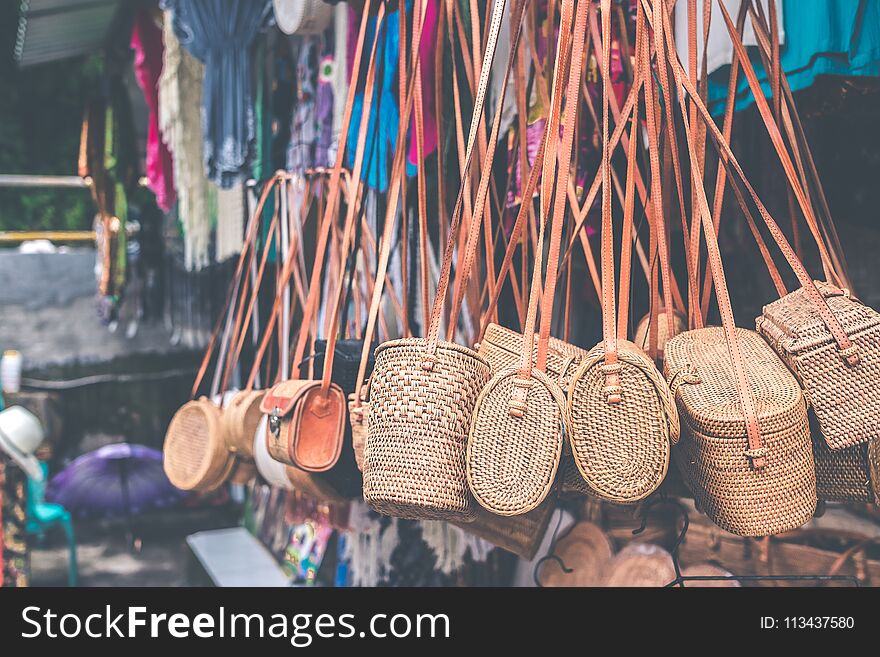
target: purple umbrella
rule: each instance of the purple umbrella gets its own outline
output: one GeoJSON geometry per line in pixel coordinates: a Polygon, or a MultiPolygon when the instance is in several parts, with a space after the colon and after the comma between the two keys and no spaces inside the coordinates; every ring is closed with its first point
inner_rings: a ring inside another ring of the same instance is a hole
{"type": "Polygon", "coordinates": [[[163,470],[162,453],[142,445],[121,443],[104,446],[77,458],[50,480],[46,492],[46,499],[64,506],[74,515],[80,517],[129,517],[151,510],[175,505],[185,494],[170,483],[163,470]]]}

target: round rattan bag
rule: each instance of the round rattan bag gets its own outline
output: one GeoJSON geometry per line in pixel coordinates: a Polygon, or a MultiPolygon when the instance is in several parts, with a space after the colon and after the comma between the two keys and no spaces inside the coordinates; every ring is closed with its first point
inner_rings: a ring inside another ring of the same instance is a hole
{"type": "Polygon", "coordinates": [[[226,480],[234,466],[234,458],[228,451],[222,426],[220,408],[205,397],[184,404],[174,415],[166,433],[163,449],[164,470],[171,483],[179,489],[207,491],[216,489],[226,480]]]}
{"type": "MultiPolygon", "coordinates": [[[[686,330],[687,330],[687,320],[683,313],[677,310],[673,310],[672,324],[673,330],[672,336],[669,333],[669,327],[667,317],[668,310],[663,309],[659,312],[657,322],[657,341],[658,357],[662,358],[666,342],[673,337],[686,330]]],[[[651,315],[649,313],[640,320],[635,330],[633,343],[643,350],[648,351],[649,347],[649,332],[651,315]]]]}
{"type": "Polygon", "coordinates": [[[363,486],[364,500],[379,513],[405,518],[451,520],[466,522],[474,520],[473,502],[467,483],[465,461],[467,439],[471,415],[478,395],[490,378],[490,368],[486,361],[470,349],[445,341],[438,342],[434,354],[428,357],[427,340],[421,338],[405,338],[384,343],[377,348],[369,396],[368,432],[364,454],[363,486]]]}
{"type": "Polygon", "coordinates": [[[253,460],[253,438],[261,418],[260,404],[265,394],[265,390],[243,390],[235,393],[224,407],[221,417],[226,440],[229,451],[244,459],[253,460]]]}
{"type": "Polygon", "coordinates": [[[605,500],[620,503],[632,503],[642,500],[656,490],[663,481],[669,466],[671,445],[677,443],[680,429],[676,405],[665,380],[647,354],[630,342],[618,340],[618,353],[620,400],[612,404],[607,394],[603,342],[592,349],[573,375],[568,392],[570,424],[569,439],[575,464],[593,494],[605,500]]]}
{"type": "Polygon", "coordinates": [[[565,397],[559,385],[542,372],[533,368],[529,378],[523,378],[516,367],[503,370],[494,375],[478,397],[472,417],[466,456],[468,485],[477,502],[490,512],[503,516],[519,515],[535,509],[548,495],[553,485],[561,458],[564,430],[568,423],[565,397]],[[525,403],[519,406],[515,400],[518,390],[525,393],[525,403]]]}

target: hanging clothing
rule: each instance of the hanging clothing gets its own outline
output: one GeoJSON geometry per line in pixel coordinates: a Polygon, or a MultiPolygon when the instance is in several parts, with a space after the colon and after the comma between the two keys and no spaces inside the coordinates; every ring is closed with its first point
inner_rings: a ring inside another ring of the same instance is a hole
{"type": "Polygon", "coordinates": [[[290,141],[287,152],[287,170],[300,173],[316,164],[315,151],[318,135],[315,109],[317,80],[316,72],[317,52],[320,46],[320,38],[315,36],[305,36],[290,42],[295,49],[296,73],[296,94],[290,131],[290,141]]]}
{"type": "Polygon", "coordinates": [[[149,111],[146,150],[146,175],[149,182],[149,188],[154,192],[157,204],[166,213],[172,208],[175,198],[173,175],[173,166],[170,153],[160,135],[158,112],[158,90],[159,80],[163,65],[163,43],[161,31],[154,21],[150,11],[142,10],[135,16],[130,44],[135,53],[134,66],[137,81],[143,92],[145,101],[149,111]]]}
{"type": "MultiPolygon", "coordinates": [[[[718,0],[713,0],[711,13],[707,55],[707,70],[710,75],[723,66],[732,63],[734,51],[726,24],[718,6],[718,0]]],[[[685,71],[689,72],[688,12],[686,2],[676,3],[674,11],[674,29],[677,53],[685,71]]],[[[701,64],[704,46],[703,39],[703,4],[701,0],[697,3],[697,76],[701,76],[701,64]]],[[[779,44],[785,43],[784,12],[783,0],[777,0],[776,8],[779,25],[779,44]]],[[[757,46],[757,39],[751,22],[747,17],[742,42],[747,46],[757,46]]],[[[741,0],[725,0],[724,6],[735,23],[740,10],[741,0]]],[[[765,16],[769,16],[769,0],[760,0],[765,16]]]]}
{"type": "Polygon", "coordinates": [[[181,46],[173,30],[173,16],[166,11],[163,29],[164,53],[162,72],[158,82],[158,123],[161,136],[172,154],[173,174],[178,196],[178,218],[181,224],[184,247],[184,265],[187,270],[199,270],[209,264],[211,221],[208,205],[208,181],[202,159],[203,134],[201,108],[204,65],[181,46]]]}
{"type": "Polygon", "coordinates": [[[416,176],[416,167],[436,150],[438,141],[435,102],[435,66],[437,50],[436,46],[439,12],[437,0],[427,0],[424,10],[425,12],[423,30],[419,47],[419,67],[422,79],[422,100],[423,150],[421,160],[418,155],[417,144],[415,132],[415,114],[410,119],[410,141],[407,156],[407,172],[409,176],[416,176]]]}
{"type": "Polygon", "coordinates": [[[258,32],[271,14],[271,0],[162,0],[161,7],[173,10],[175,32],[182,45],[205,64],[205,72],[202,105],[204,136],[204,161],[208,177],[221,187],[228,188],[249,176],[248,168],[253,155],[255,135],[255,119],[251,83],[250,48],[258,32]]]}
{"type": "MultiPolygon", "coordinates": [[[[388,12],[378,31],[375,16],[369,21],[365,35],[362,68],[366,72],[368,58],[372,48],[373,41],[377,40],[376,61],[380,62],[376,75],[376,82],[370,107],[361,179],[369,186],[384,192],[388,185],[388,168],[397,146],[399,115],[396,87],[399,59],[399,12],[388,12]]],[[[362,90],[355,96],[348,138],[347,165],[353,169],[358,134],[363,113],[364,95],[362,90]]]]}
{"type": "MultiPolygon", "coordinates": [[[[818,0],[786,0],[776,5],[783,8],[781,26],[787,38],[780,49],[780,62],[793,92],[811,86],[819,75],[858,76],[880,77],[880,3],[867,0],[840,0],[833,2],[818,0]]],[[[709,76],[708,97],[710,109],[715,116],[723,114],[727,92],[727,68],[709,76]]],[[[741,75],[738,83],[735,108],[740,111],[755,102],[745,76],[741,75]]],[[[765,95],[769,97],[771,92],[768,77],[757,52],[751,52],[750,59],[765,95]]]]}
{"type": "Polygon", "coordinates": [[[220,262],[231,257],[238,256],[243,248],[245,227],[245,217],[247,213],[245,205],[245,193],[243,184],[238,184],[228,189],[218,188],[217,193],[216,261],[220,262]]]}

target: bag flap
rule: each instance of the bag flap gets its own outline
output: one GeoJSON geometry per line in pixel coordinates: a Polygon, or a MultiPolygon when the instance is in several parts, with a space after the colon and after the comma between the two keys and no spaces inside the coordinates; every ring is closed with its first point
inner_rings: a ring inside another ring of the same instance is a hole
{"type": "Polygon", "coordinates": [[[261,402],[260,409],[264,414],[272,414],[282,417],[288,415],[293,409],[299,398],[312,388],[320,387],[320,381],[314,380],[290,380],[279,383],[268,391],[261,402]]]}
{"type": "Polygon", "coordinates": [[[309,471],[320,472],[333,467],[339,458],[344,440],[346,412],[346,398],[340,387],[332,383],[327,392],[322,391],[319,383],[305,390],[297,397],[301,403],[293,416],[295,426],[291,427],[291,455],[299,468],[309,471]]]}

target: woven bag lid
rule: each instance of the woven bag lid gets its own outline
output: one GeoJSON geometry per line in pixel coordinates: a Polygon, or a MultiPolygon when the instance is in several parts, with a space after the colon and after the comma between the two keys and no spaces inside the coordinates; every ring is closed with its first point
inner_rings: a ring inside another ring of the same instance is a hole
{"type": "Polygon", "coordinates": [[[205,398],[186,403],[175,413],[167,430],[163,447],[163,465],[170,482],[176,487],[183,490],[191,490],[204,489],[215,484],[228,468],[230,456],[226,448],[220,421],[220,408],[205,398]]]}
{"type": "Polygon", "coordinates": [[[257,470],[261,476],[269,485],[286,490],[292,490],[293,486],[287,474],[287,469],[286,465],[273,459],[269,453],[266,442],[268,417],[264,415],[259,424],[254,439],[254,460],[257,470]]]}
{"type": "MultiPolygon", "coordinates": [[[[677,391],[677,400],[688,412],[681,417],[695,425],[700,432],[710,436],[740,438],[746,435],[746,427],[724,331],[721,326],[685,331],[668,342],[665,351],[665,372],[672,388],[677,391]],[[689,371],[696,374],[697,379],[675,381],[689,371]]],[[[757,333],[737,327],[736,333],[757,411],[758,420],[762,433],[770,434],[785,430],[804,421],[806,402],[797,380],[769,345],[757,333]]]]}
{"type": "MultiPolygon", "coordinates": [[[[682,576],[687,577],[732,577],[731,573],[723,568],[714,564],[706,562],[692,565],[682,568],[682,576]]],[[[714,580],[696,580],[686,582],[685,587],[741,587],[741,583],[737,580],[733,579],[718,579],[714,580]]]]}
{"type": "Polygon", "coordinates": [[[675,580],[676,574],[671,555],[663,548],[657,545],[646,543],[632,543],[625,548],[613,559],[603,585],[609,587],[663,587],[675,580]]]}
{"type": "MultiPolygon", "coordinates": [[[[756,320],[757,325],[767,330],[782,343],[787,351],[794,353],[814,349],[821,345],[832,342],[833,338],[814,305],[802,287],[764,306],[761,317],[756,320]]],[[[851,298],[849,292],[820,281],[815,281],[816,286],[826,299],[830,309],[848,336],[880,324],[880,313],[851,298]]]]}
{"type": "Polygon", "coordinates": [[[273,6],[276,22],[281,31],[289,35],[298,34],[296,35],[317,34],[322,32],[329,26],[334,8],[321,0],[273,0],[273,6]]]}
{"type": "Polygon", "coordinates": [[[554,559],[549,559],[544,562],[538,575],[541,585],[545,587],[581,587],[598,586],[604,578],[613,556],[613,547],[609,538],[602,529],[593,523],[583,521],[576,524],[557,542],[554,553],[562,563],[554,559]]]}

